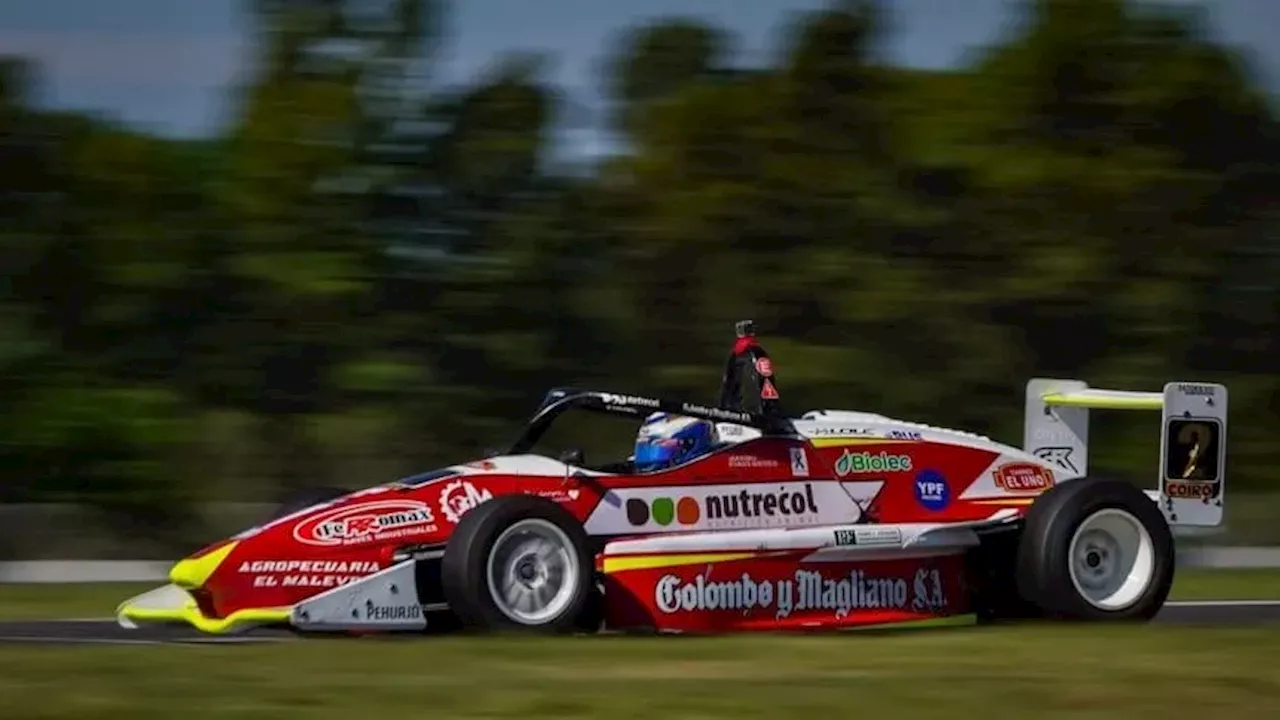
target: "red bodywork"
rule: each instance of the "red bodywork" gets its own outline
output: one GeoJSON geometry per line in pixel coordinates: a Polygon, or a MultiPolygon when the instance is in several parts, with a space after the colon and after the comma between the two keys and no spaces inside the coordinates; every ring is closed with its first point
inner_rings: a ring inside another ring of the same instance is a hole
{"type": "MultiPolygon", "coordinates": [[[[511,471],[530,456],[493,458],[358,492],[241,534],[236,546],[195,594],[205,614],[217,618],[245,608],[284,607],[391,566],[396,552],[411,546],[444,547],[460,514],[492,496],[524,492],[558,501],[586,525],[598,508],[620,517],[633,508],[602,506],[608,490],[672,489],[731,484],[747,493],[741,499],[750,509],[732,529],[795,527],[857,523],[945,523],[986,519],[1001,508],[1020,507],[1053,483],[1052,473],[1042,467],[991,469],[1002,454],[996,449],[922,440],[851,437],[816,441],[767,435],[725,448],[685,465],[646,475],[541,474],[511,471]],[[834,521],[810,514],[809,500],[840,488],[840,483],[870,478],[884,483],[861,512],[834,521]],[[917,483],[925,470],[946,480],[947,501],[928,505],[917,496],[917,483]],[[967,488],[989,474],[1000,490],[977,498],[961,498],[967,488]],[[908,462],[853,465],[846,453],[909,458],[908,462]],[[794,503],[774,492],[783,486],[793,489],[794,503]],[[795,464],[797,451],[803,454],[802,473],[795,464]]],[[[965,612],[961,555],[805,563],[809,550],[766,552],[729,548],[621,570],[606,577],[607,614],[613,623],[628,625],[657,620],[669,629],[766,628],[874,623],[965,612]],[[771,587],[771,602],[762,602],[759,587],[771,587]],[[904,602],[924,593],[938,602],[904,602]]],[[[706,515],[706,497],[681,499],[673,491],[668,510],[629,519],[649,528],[610,527],[609,537],[654,536],[652,522],[662,522],[665,534],[706,515]]],[[[200,552],[207,553],[225,545],[226,540],[200,552]]]]}

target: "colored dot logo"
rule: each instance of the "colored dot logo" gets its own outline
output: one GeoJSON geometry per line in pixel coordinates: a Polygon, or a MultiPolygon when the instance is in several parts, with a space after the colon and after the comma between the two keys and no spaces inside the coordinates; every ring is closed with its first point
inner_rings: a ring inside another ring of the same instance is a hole
{"type": "Polygon", "coordinates": [[[701,519],[701,509],[697,499],[690,497],[682,497],[677,500],[667,497],[659,497],[648,501],[637,498],[628,499],[625,505],[628,522],[634,526],[644,526],[651,521],[660,526],[669,526],[674,521],[682,525],[694,525],[701,519]]]}

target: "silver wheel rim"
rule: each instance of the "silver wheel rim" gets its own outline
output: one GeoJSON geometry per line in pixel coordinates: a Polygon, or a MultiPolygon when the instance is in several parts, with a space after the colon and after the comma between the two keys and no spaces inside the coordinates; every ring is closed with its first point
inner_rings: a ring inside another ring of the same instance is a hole
{"type": "Polygon", "coordinates": [[[546,520],[533,518],[518,521],[506,529],[494,542],[487,561],[487,579],[491,597],[499,611],[515,622],[526,625],[540,625],[558,617],[572,601],[581,569],[572,541],[562,530],[546,520]]]}
{"type": "Polygon", "coordinates": [[[1069,573],[1076,591],[1095,608],[1107,611],[1123,610],[1137,603],[1152,583],[1155,571],[1155,550],[1151,535],[1139,520],[1129,512],[1118,509],[1103,509],[1087,517],[1075,531],[1069,546],[1069,573]]]}

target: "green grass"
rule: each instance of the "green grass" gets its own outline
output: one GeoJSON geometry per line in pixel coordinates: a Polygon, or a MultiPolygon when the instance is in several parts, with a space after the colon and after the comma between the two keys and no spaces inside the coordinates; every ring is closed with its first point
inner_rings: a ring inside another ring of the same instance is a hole
{"type": "MultiPolygon", "coordinates": [[[[109,618],[119,602],[154,587],[159,583],[105,583],[101,584],[36,585],[0,584],[0,619],[77,618],[109,618]]],[[[1280,599],[1280,570],[1217,570],[1183,569],[1178,572],[1171,599],[1280,599]]]]}
{"type": "Polygon", "coordinates": [[[354,717],[567,719],[574,718],[733,718],[737,720],[792,718],[1027,718],[1128,718],[1212,717],[1239,720],[1280,717],[1280,638],[1274,630],[1145,626],[1134,628],[1015,628],[905,632],[896,634],[695,638],[588,637],[563,639],[453,638],[414,641],[320,640],[267,646],[35,647],[0,646],[0,696],[6,720],[149,720],[233,718],[240,720],[349,720],[354,717]]]}
{"type": "MultiPolygon", "coordinates": [[[[587,718],[788,718],[792,717],[1011,718],[1108,718],[1230,717],[1234,720],[1280,717],[1280,629],[1273,627],[1213,628],[1150,625],[1137,627],[1023,627],[800,636],[746,635],[712,638],[585,637],[562,639],[471,638],[318,640],[268,645],[206,646],[0,646],[0,716],[8,720],[201,720],[207,718],[323,720],[377,715],[410,718],[517,718],[524,720],[587,718]]],[[[0,585],[0,618],[101,617],[125,598],[151,584],[55,586],[0,585]]],[[[1280,598],[1279,571],[1182,571],[1174,595],[1178,598],[1280,598]]]]}
{"type": "Polygon", "coordinates": [[[1176,570],[1174,587],[1170,599],[1181,600],[1212,599],[1226,600],[1247,599],[1280,599],[1280,569],[1238,569],[1214,570],[1194,568],[1176,570]]]}

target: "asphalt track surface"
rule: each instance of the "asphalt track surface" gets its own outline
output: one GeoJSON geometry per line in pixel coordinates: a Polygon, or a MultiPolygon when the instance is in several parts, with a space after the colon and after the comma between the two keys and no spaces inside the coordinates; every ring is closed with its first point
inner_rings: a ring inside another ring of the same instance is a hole
{"type": "MultiPolygon", "coordinates": [[[[259,630],[232,636],[208,636],[189,628],[177,626],[149,626],[133,630],[122,628],[112,619],[80,619],[72,620],[0,621],[0,644],[93,645],[219,645],[300,641],[298,636],[284,630],[259,630]]],[[[1160,624],[1242,626],[1275,623],[1280,625],[1280,600],[1226,600],[1220,601],[1189,601],[1169,602],[1153,622],[1160,624]]]]}

